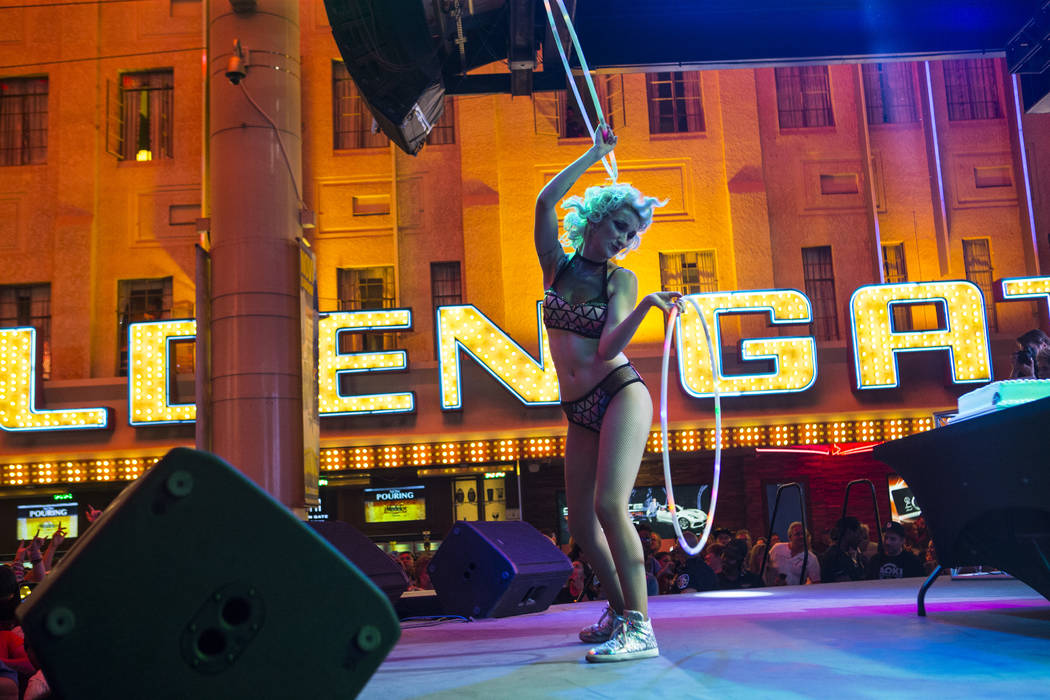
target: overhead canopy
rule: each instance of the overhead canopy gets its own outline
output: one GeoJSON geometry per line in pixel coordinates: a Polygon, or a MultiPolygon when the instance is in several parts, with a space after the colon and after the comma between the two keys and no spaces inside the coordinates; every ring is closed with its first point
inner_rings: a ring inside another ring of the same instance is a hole
{"type": "Polygon", "coordinates": [[[940,58],[973,55],[1003,56],[1009,40],[1032,18],[1040,3],[1029,0],[667,0],[645,4],[632,0],[582,1],[577,5],[574,23],[591,67],[634,71],[691,68],[719,68],[804,62],[834,63],[881,58],[940,58]]]}

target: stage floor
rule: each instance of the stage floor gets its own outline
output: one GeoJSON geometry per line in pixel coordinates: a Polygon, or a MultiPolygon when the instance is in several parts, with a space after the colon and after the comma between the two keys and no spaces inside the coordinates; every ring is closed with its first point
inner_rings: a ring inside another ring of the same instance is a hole
{"type": "Polygon", "coordinates": [[[945,574],[927,595],[927,618],[916,617],[915,598],[922,579],[828,584],[650,598],[650,611],[662,652],[659,658],[611,664],[586,664],[586,646],[576,640],[577,629],[596,620],[605,604],[599,602],[554,606],[539,614],[410,628],[406,622],[401,639],[359,697],[387,700],[402,698],[669,698],[866,698],[911,697],[961,698],[1004,696],[1012,699],[1050,696],[1050,603],[1018,580],[951,580],[945,574]]]}

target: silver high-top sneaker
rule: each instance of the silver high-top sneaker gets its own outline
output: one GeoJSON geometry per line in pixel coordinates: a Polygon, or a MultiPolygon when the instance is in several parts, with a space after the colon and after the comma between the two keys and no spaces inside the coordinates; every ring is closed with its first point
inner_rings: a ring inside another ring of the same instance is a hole
{"type": "Polygon", "coordinates": [[[598,622],[580,630],[579,635],[580,640],[590,644],[598,644],[606,641],[612,636],[614,628],[619,625],[622,618],[614,612],[610,606],[606,606],[598,622]]]}
{"type": "Polygon", "coordinates": [[[640,611],[625,610],[619,625],[615,627],[609,640],[589,651],[586,656],[587,662],[613,662],[654,657],[659,656],[659,651],[650,620],[646,619],[640,611]]]}

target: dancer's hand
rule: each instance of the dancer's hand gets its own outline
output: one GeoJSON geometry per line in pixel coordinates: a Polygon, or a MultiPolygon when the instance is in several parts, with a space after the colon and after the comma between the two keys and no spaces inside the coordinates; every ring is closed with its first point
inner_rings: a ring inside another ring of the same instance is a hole
{"type": "Polygon", "coordinates": [[[595,156],[596,160],[599,160],[612,151],[615,147],[617,143],[617,138],[610,127],[604,123],[599,123],[594,134],[594,144],[591,149],[595,156]]]}
{"type": "Polygon", "coordinates": [[[670,313],[672,308],[678,308],[680,314],[684,309],[684,302],[683,295],[679,292],[655,292],[646,296],[646,300],[650,305],[659,308],[665,313],[670,313]]]}

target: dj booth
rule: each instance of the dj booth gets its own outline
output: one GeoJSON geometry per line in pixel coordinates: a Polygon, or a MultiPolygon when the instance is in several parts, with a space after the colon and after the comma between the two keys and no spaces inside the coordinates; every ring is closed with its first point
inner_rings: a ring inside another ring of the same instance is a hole
{"type": "Polygon", "coordinates": [[[924,615],[923,596],[943,567],[989,565],[1009,573],[1050,600],[1050,380],[1011,380],[996,382],[960,398],[960,412],[947,425],[879,445],[873,455],[891,466],[908,484],[921,507],[941,565],[927,580],[919,594],[919,615],[924,615]]]}

